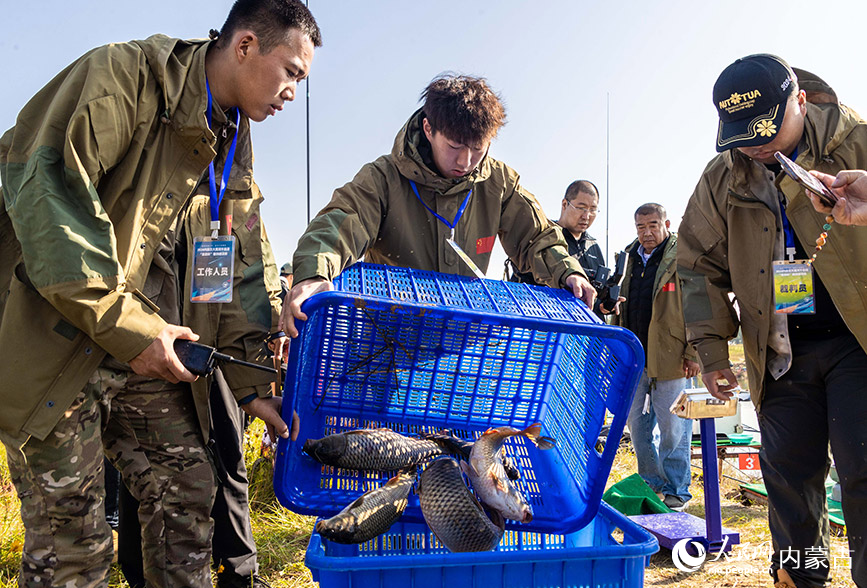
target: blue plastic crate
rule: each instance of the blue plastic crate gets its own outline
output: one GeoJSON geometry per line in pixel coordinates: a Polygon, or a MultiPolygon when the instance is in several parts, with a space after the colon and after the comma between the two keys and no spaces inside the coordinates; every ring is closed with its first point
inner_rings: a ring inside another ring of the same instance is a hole
{"type": "Polygon", "coordinates": [[[603,503],[599,513],[590,525],[575,534],[555,535],[508,531],[496,551],[476,553],[449,553],[424,524],[397,523],[387,533],[363,545],[342,545],[330,542],[315,533],[311,537],[305,561],[321,588],[490,588],[639,588],[643,586],[644,572],[650,556],[658,550],[657,540],[644,529],[603,503]],[[622,530],[622,540],[615,539],[614,529],[622,530]]]}
{"type": "MultiPolygon", "coordinates": [[[[297,443],[280,441],[274,483],[279,502],[296,513],[332,516],[362,493],[383,483],[391,474],[337,469],[321,465],[300,451],[305,440],[356,428],[386,426],[407,434],[448,428],[464,438],[476,437],[491,426],[511,425],[522,428],[541,421],[544,433],[558,440],[555,449],[541,452],[524,439],[507,443],[507,452],[515,457],[521,474],[520,486],[535,510],[535,519],[525,526],[509,522],[510,528],[553,533],[574,532],[589,523],[596,513],[618,444],[609,443],[601,454],[594,449],[607,409],[613,416],[609,437],[619,440],[645,359],[635,335],[623,329],[604,325],[582,303],[563,290],[360,263],[349,268],[335,280],[336,290],[311,297],[302,308],[308,317],[291,349],[285,386],[284,419],[288,419],[294,407],[302,421],[297,443]]],[[[402,521],[423,522],[417,497],[412,496],[402,521]]]]}

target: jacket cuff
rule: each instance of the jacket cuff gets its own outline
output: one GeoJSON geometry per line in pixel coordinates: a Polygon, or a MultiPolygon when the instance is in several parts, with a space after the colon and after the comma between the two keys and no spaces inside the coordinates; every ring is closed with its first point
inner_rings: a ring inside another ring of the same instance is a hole
{"type": "Polygon", "coordinates": [[[221,367],[227,383],[235,398],[239,400],[253,393],[257,394],[261,397],[271,397],[271,385],[275,380],[276,375],[235,364],[226,364],[221,367]]]}
{"type": "Polygon", "coordinates": [[[159,334],[168,324],[162,317],[148,309],[140,308],[139,309],[119,313],[116,321],[110,328],[97,332],[93,338],[98,345],[120,362],[128,363],[139,355],[156,339],[159,334]]]}
{"type": "Polygon", "coordinates": [[[686,360],[697,362],[698,358],[697,354],[695,350],[691,345],[687,344],[684,351],[683,356],[686,360]]]}
{"type": "Polygon", "coordinates": [[[293,258],[293,286],[305,280],[315,278],[322,278],[331,281],[337,276],[332,269],[332,265],[324,255],[315,255],[302,258],[297,257],[293,258]]]}
{"type": "Polygon", "coordinates": [[[577,274],[589,281],[587,275],[583,269],[574,258],[571,257],[564,260],[563,264],[553,272],[554,278],[561,288],[566,288],[566,280],[570,275],[577,274]]]}
{"type": "Polygon", "coordinates": [[[700,343],[695,346],[698,357],[698,360],[702,367],[702,373],[706,373],[729,368],[730,366],[728,350],[728,342],[725,340],[711,340],[700,343]]]}
{"type": "Polygon", "coordinates": [[[269,398],[273,396],[270,384],[265,385],[248,386],[238,389],[232,389],[232,392],[239,406],[246,404],[257,398],[269,398]]]}

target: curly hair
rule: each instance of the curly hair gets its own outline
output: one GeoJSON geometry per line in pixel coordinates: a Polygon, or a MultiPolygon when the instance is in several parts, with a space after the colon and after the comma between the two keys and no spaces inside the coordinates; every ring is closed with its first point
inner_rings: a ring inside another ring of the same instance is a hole
{"type": "Polygon", "coordinates": [[[500,98],[488,85],[484,78],[445,73],[438,76],[423,90],[421,97],[424,101],[423,112],[433,130],[441,132],[450,139],[465,145],[480,145],[492,140],[506,121],[505,109],[500,98]]]}
{"type": "Polygon", "coordinates": [[[221,46],[224,39],[230,39],[237,30],[251,29],[258,38],[260,50],[265,55],[286,40],[287,31],[294,28],[299,30],[310,39],[315,47],[321,47],[322,39],[320,30],[311,12],[300,0],[236,0],[232,7],[224,24],[220,31],[211,30],[211,38],[217,38],[217,47],[221,46]]]}

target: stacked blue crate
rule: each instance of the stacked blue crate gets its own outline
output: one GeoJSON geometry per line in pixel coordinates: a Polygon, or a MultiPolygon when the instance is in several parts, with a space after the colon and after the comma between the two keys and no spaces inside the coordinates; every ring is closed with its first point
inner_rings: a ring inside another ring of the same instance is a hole
{"type": "MultiPolygon", "coordinates": [[[[586,526],[595,518],[618,443],[608,443],[601,454],[594,448],[607,411],[613,416],[609,438],[619,439],[644,362],[642,347],[629,331],[604,325],[580,302],[563,290],[360,263],[349,268],[335,280],[335,291],[319,294],[305,303],[306,320],[291,350],[285,387],[284,420],[297,410],[302,423],[298,442],[279,442],[274,488],[281,504],[297,512],[327,517],[337,513],[363,492],[382,485],[390,472],[359,472],[322,466],[300,451],[304,440],[357,428],[384,426],[406,434],[447,429],[464,438],[477,437],[489,427],[508,425],[522,428],[541,421],[542,433],[558,440],[554,450],[541,452],[524,439],[508,442],[506,448],[521,472],[520,487],[536,511],[530,524],[509,523],[508,528],[523,532],[569,534],[586,526]]],[[[417,496],[412,494],[401,523],[423,524],[417,496]]]]}

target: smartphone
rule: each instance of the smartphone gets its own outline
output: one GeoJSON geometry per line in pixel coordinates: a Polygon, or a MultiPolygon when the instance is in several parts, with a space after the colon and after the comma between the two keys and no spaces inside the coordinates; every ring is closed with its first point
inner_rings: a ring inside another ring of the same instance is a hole
{"type": "Polygon", "coordinates": [[[774,155],[781,165],[786,174],[807,190],[817,195],[820,200],[825,206],[833,208],[837,201],[837,196],[832,192],[820,181],[809,173],[802,167],[777,150],[774,155]]]}

